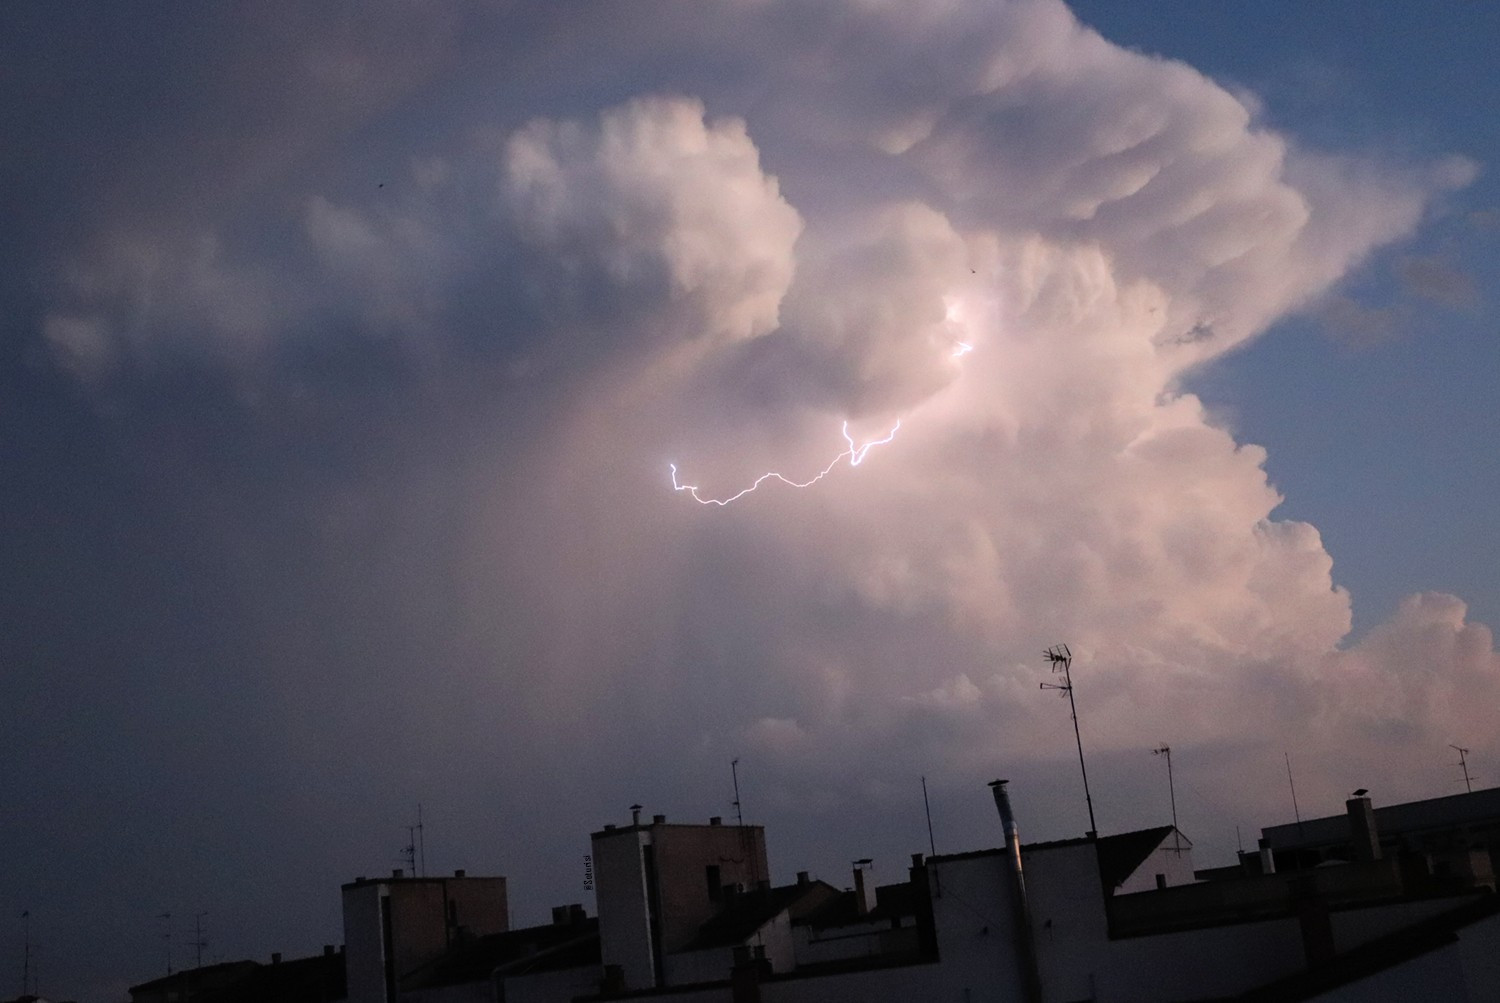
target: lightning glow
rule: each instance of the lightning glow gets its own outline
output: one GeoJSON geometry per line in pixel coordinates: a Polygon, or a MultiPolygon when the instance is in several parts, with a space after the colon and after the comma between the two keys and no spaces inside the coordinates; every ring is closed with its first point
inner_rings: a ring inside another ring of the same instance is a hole
{"type": "Polygon", "coordinates": [[[973,346],[966,342],[957,342],[951,357],[957,358],[967,354],[973,351],[973,346]]]}
{"type": "Polygon", "coordinates": [[[768,480],[775,480],[794,488],[807,488],[819,482],[847,457],[851,467],[859,467],[873,447],[889,443],[894,439],[902,424],[898,418],[891,430],[883,437],[857,446],[848,431],[848,421],[843,422],[842,435],[849,447],[839,454],[826,466],[814,476],[804,481],[796,481],[778,472],[772,471],[761,475],[752,484],[733,495],[725,498],[708,498],[701,496],[699,486],[679,483],[676,464],[669,464],[674,491],[686,492],[698,503],[705,505],[725,506],[753,492],[768,480]]]}

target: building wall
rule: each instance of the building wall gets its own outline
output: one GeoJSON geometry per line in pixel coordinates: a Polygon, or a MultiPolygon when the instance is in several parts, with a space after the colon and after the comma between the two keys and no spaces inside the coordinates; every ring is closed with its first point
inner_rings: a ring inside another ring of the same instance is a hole
{"type": "Polygon", "coordinates": [[[507,977],[501,980],[494,997],[497,1003],[555,1003],[571,1000],[576,997],[595,993],[599,990],[600,970],[598,965],[588,965],[574,968],[507,977]]]}
{"type": "Polygon", "coordinates": [[[1492,999],[1500,986],[1500,916],[1491,916],[1459,931],[1459,946],[1468,998],[1475,1001],[1492,999]]]}
{"type": "Polygon", "coordinates": [[[1428,899],[1338,911],[1331,914],[1330,919],[1334,935],[1335,949],[1341,953],[1451,909],[1473,899],[1470,895],[1460,898],[1428,899]]]}
{"type": "Polygon", "coordinates": [[[1456,945],[1450,945],[1313,998],[1321,1003],[1409,1003],[1422,1000],[1443,1001],[1447,1003],[1490,1001],[1495,1000],[1495,986],[1490,986],[1479,996],[1470,995],[1463,978],[1460,950],[1456,945]]]}
{"type": "Polygon", "coordinates": [[[455,926],[466,930],[477,937],[509,931],[507,878],[496,876],[456,876],[443,878],[443,890],[450,907],[455,926]]]}
{"type": "Polygon", "coordinates": [[[818,977],[798,978],[764,984],[761,988],[763,1003],[914,1003],[932,1001],[959,1003],[989,999],[1020,1000],[1020,995],[1013,990],[1009,995],[972,991],[968,994],[948,980],[937,964],[916,964],[818,977]]]}
{"type": "Polygon", "coordinates": [[[1157,889],[1156,874],[1164,875],[1167,887],[1195,883],[1195,879],[1191,846],[1183,839],[1181,852],[1174,848],[1173,836],[1169,834],[1162,846],[1153,852],[1114,892],[1118,895],[1153,890],[1157,889]]]}
{"type": "Polygon", "coordinates": [[[941,986],[943,994],[920,998],[968,1000],[977,1003],[1018,1000],[1024,985],[1022,959],[1017,947],[1013,884],[1003,852],[961,858],[935,858],[929,862],[932,903],[940,963],[923,977],[940,980],[929,989],[941,986]]]}
{"type": "Polygon", "coordinates": [[[1104,950],[1108,940],[1108,925],[1104,910],[1104,894],[1095,845],[1087,843],[1025,852],[1023,858],[1030,915],[1044,994],[1047,999],[1083,999],[1092,997],[1097,971],[1106,961],[1104,950]]]}
{"type": "Polygon", "coordinates": [[[711,896],[707,868],[717,867],[721,886],[738,885],[749,888],[769,877],[763,828],[756,826],[653,824],[595,833],[592,838],[603,965],[620,965],[629,989],[642,989],[656,985],[652,937],[653,918],[658,927],[664,970],[666,956],[686,946],[697,935],[699,928],[722,908],[723,899],[711,896]],[[655,887],[645,862],[649,852],[655,887]],[[653,917],[653,892],[660,915],[653,917]]]}
{"type": "Polygon", "coordinates": [[[404,991],[398,995],[399,1003],[493,1003],[493,989],[487,979],[455,985],[404,991]]]}
{"type": "MultiPolygon", "coordinates": [[[[1301,929],[1294,917],[1149,936],[1132,937],[1110,942],[1092,968],[1099,1003],[1120,1003],[1191,1000],[1236,995],[1250,989],[1302,971],[1306,966],[1301,929]]],[[[1048,996],[1050,1000],[1080,997],[1048,996]]]]}
{"type": "Polygon", "coordinates": [[[342,898],[348,1003],[386,1003],[384,957],[380,903],[384,887],[376,882],[343,886],[342,898]]]}
{"type": "Polygon", "coordinates": [[[649,841],[649,833],[644,829],[632,828],[593,834],[592,844],[596,898],[600,929],[602,964],[618,966],[623,970],[626,987],[632,989],[648,988],[655,985],[650,925],[651,918],[642,849],[649,841]]]}
{"type": "Polygon", "coordinates": [[[456,931],[450,920],[479,936],[508,930],[508,908],[506,884],[504,877],[393,878],[388,880],[358,881],[342,888],[349,1003],[384,1003],[388,1000],[385,922],[383,910],[389,913],[391,961],[396,986],[403,975],[445,953],[456,931]]]}
{"type": "Polygon", "coordinates": [[[915,956],[920,947],[918,928],[909,920],[906,926],[893,929],[888,920],[874,923],[854,924],[823,930],[816,930],[807,926],[792,927],[796,964],[803,965],[894,955],[915,956]]]}
{"type": "Polygon", "coordinates": [[[681,825],[662,824],[650,826],[650,837],[654,847],[659,897],[663,914],[661,928],[663,949],[668,952],[679,950],[693,940],[701,926],[721,909],[723,901],[710,898],[707,876],[708,866],[718,866],[722,885],[737,884],[749,890],[769,878],[763,829],[757,826],[681,825]]]}

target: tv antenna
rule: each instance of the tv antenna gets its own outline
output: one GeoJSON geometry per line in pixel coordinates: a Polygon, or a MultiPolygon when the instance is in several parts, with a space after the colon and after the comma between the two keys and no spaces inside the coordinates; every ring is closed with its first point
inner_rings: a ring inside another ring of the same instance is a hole
{"type": "Polygon", "coordinates": [[[1458,752],[1460,757],[1460,766],[1462,770],[1467,793],[1472,793],[1471,777],[1467,768],[1466,757],[1471,750],[1451,744],[1448,746],[1458,752]]]}
{"type": "Polygon", "coordinates": [[[1284,759],[1286,767],[1290,791],[1299,838],[1302,836],[1302,821],[1300,817],[1300,812],[1295,791],[1295,787],[1289,757],[1289,753],[1284,751],[1284,759]]]}
{"type": "Polygon", "coordinates": [[[732,805],[736,810],[737,824],[742,828],[744,824],[743,819],[742,805],[737,775],[737,771],[738,757],[731,760],[731,766],[734,794],[734,798],[732,805]]]}
{"type": "Polygon", "coordinates": [[[930,851],[932,856],[936,856],[935,843],[932,824],[930,805],[925,775],[922,775],[921,781],[929,842],[930,851]]]}
{"type": "Polygon", "coordinates": [[[194,915],[194,940],[188,945],[196,949],[196,962],[195,967],[202,968],[203,949],[209,944],[203,936],[202,923],[203,917],[207,915],[207,911],[200,911],[194,915]]]}
{"type": "Polygon", "coordinates": [[[156,917],[164,922],[164,930],[161,936],[165,944],[166,963],[167,975],[173,974],[171,946],[172,933],[170,912],[163,912],[156,917]]]}
{"type": "Polygon", "coordinates": [[[1171,753],[1170,747],[1164,743],[1159,747],[1152,750],[1154,755],[1162,756],[1166,759],[1169,782],[1169,792],[1171,801],[1172,821],[1174,832],[1174,848],[1179,857],[1181,853],[1180,836],[1178,829],[1177,815],[1175,805],[1175,786],[1173,777],[1171,753]]]}
{"type": "Polygon", "coordinates": [[[1072,656],[1067,644],[1060,644],[1047,649],[1044,653],[1054,673],[1061,672],[1065,684],[1039,683],[1040,688],[1062,691],[1070,701],[1070,710],[1079,755],[1080,765],[1090,823],[1090,837],[1097,837],[1097,829],[1088,782],[1079,726],[1070,674],[1072,656]]]}
{"type": "Polygon", "coordinates": [[[22,997],[28,996],[34,986],[31,959],[30,920],[29,908],[20,913],[24,928],[24,944],[23,967],[22,997]]]}

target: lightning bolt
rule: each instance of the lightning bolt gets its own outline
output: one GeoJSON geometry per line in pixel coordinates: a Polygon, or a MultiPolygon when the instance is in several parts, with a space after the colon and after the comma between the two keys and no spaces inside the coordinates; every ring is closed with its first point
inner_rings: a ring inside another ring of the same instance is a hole
{"type": "Polygon", "coordinates": [[[676,464],[669,464],[673,489],[679,492],[686,492],[701,505],[725,506],[753,492],[768,480],[775,480],[794,488],[807,488],[820,481],[847,458],[851,467],[859,467],[873,447],[889,443],[894,439],[902,424],[898,418],[894,426],[884,437],[870,441],[858,446],[849,434],[847,420],[842,425],[842,436],[849,447],[839,454],[814,476],[804,481],[796,481],[776,471],[764,473],[750,485],[733,495],[725,498],[708,498],[701,495],[699,486],[679,482],[676,464]]]}
{"type": "MultiPolygon", "coordinates": [[[[823,479],[847,458],[851,467],[859,467],[873,447],[883,445],[892,441],[902,426],[898,418],[890,431],[883,437],[858,446],[849,434],[847,420],[843,422],[841,433],[848,448],[839,454],[815,475],[804,481],[794,480],[779,472],[773,471],[763,474],[747,487],[727,498],[712,498],[701,495],[699,486],[679,482],[676,463],[669,464],[673,491],[688,493],[700,505],[726,506],[755,491],[765,482],[774,480],[798,489],[810,487],[823,479]]],[[[959,358],[973,351],[973,345],[966,342],[955,342],[952,358],[959,358]]]]}

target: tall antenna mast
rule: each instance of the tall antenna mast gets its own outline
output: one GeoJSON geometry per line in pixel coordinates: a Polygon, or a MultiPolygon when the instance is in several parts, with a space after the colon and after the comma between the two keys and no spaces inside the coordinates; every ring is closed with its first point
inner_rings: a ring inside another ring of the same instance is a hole
{"type": "Polygon", "coordinates": [[[930,806],[925,775],[922,775],[921,780],[924,802],[924,807],[929,838],[930,852],[932,856],[936,856],[935,843],[933,832],[930,806]]]}
{"type": "Polygon", "coordinates": [[[1291,795],[1294,811],[1294,815],[1298,829],[1299,839],[1302,834],[1302,824],[1300,816],[1290,764],[1289,753],[1284,752],[1284,756],[1291,795]]]}
{"type": "Polygon", "coordinates": [[[738,758],[733,758],[731,764],[734,793],[733,805],[736,809],[737,819],[737,823],[741,828],[744,825],[741,798],[737,775],[737,770],[738,758]]]}
{"type": "Polygon", "coordinates": [[[1171,800],[1172,820],[1174,832],[1174,844],[1175,852],[1180,856],[1181,852],[1180,835],[1177,828],[1178,824],[1175,803],[1175,786],[1173,778],[1171,752],[1169,745],[1164,744],[1152,750],[1153,754],[1165,757],[1167,764],[1169,783],[1169,791],[1171,800]]]}
{"type": "Polygon", "coordinates": [[[1466,756],[1471,750],[1450,744],[1450,747],[1459,753],[1460,759],[1460,763],[1467,792],[1472,793],[1471,779],[1466,764],[1466,756]]]}
{"type": "Polygon", "coordinates": [[[419,875],[425,877],[425,838],[422,814],[422,806],[419,802],[417,805],[417,821],[416,828],[418,851],[420,856],[419,867],[419,875]]]}
{"type": "Polygon", "coordinates": [[[201,919],[207,915],[206,911],[200,911],[194,915],[194,939],[191,945],[196,951],[196,967],[201,969],[203,962],[202,957],[204,949],[208,944],[203,935],[201,919]]]}
{"type": "Polygon", "coordinates": [[[165,926],[164,932],[161,935],[165,943],[167,976],[173,974],[173,970],[171,948],[171,916],[170,912],[164,912],[157,917],[163,921],[165,926]]]}
{"type": "Polygon", "coordinates": [[[1063,685],[1039,683],[1041,689],[1061,690],[1069,699],[1071,716],[1079,755],[1081,772],[1090,822],[1090,837],[1097,837],[1097,828],[1089,790],[1076,708],[1070,674],[1072,656],[1067,644],[1060,644],[1047,649],[1044,654],[1051,664],[1053,673],[1061,672],[1065,681],[1063,685]]]}
{"type": "Polygon", "coordinates": [[[401,858],[406,864],[406,873],[413,877],[417,876],[416,867],[416,827],[410,825],[405,827],[408,832],[408,841],[401,849],[401,858]]]}
{"type": "Polygon", "coordinates": [[[30,956],[30,916],[29,909],[25,909],[20,916],[23,920],[24,934],[23,979],[21,994],[24,997],[30,993],[32,978],[30,956]]]}

